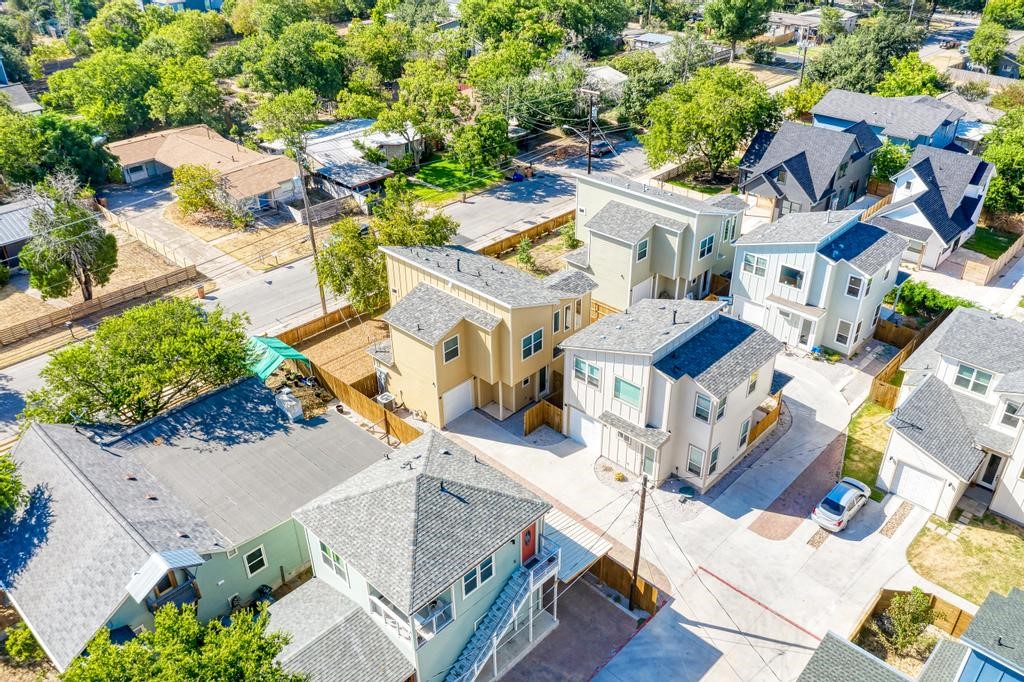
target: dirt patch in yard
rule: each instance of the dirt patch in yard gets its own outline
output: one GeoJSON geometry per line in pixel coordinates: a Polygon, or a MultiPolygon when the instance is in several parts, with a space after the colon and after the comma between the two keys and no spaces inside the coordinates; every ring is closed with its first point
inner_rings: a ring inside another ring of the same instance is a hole
{"type": "Polygon", "coordinates": [[[352,383],[373,372],[373,363],[366,351],[367,347],[376,342],[388,338],[387,324],[379,320],[369,320],[363,323],[350,327],[342,325],[298,344],[296,348],[307,356],[315,364],[346,382],[352,383]]]}
{"type": "MultiPolygon", "coordinates": [[[[119,230],[110,230],[118,240],[118,261],[109,281],[103,286],[94,287],[93,293],[95,297],[129,287],[149,279],[177,270],[179,266],[147,247],[141,242],[119,230]]],[[[67,305],[75,304],[83,302],[81,291],[76,282],[68,297],[54,300],[67,305]]]]}
{"type": "Polygon", "coordinates": [[[815,506],[836,482],[842,463],[846,434],[840,433],[821,452],[748,528],[769,540],[785,540],[798,528],[803,520],[809,517],[815,506]]]}
{"type": "Polygon", "coordinates": [[[879,629],[878,620],[879,616],[875,616],[862,631],[857,639],[857,644],[866,651],[900,671],[915,679],[919,676],[925,663],[940,639],[949,637],[936,627],[929,625],[922,634],[920,642],[914,649],[903,654],[898,653],[889,648],[879,629]]]}
{"type": "Polygon", "coordinates": [[[546,276],[564,269],[565,263],[562,257],[568,252],[563,243],[561,236],[556,230],[543,236],[532,244],[531,253],[536,267],[529,269],[518,262],[516,249],[500,256],[500,260],[508,265],[519,268],[538,276],[546,276]]]}
{"type": "Polygon", "coordinates": [[[40,317],[57,311],[57,307],[50,304],[33,295],[20,291],[14,286],[9,284],[0,289],[0,317],[3,321],[3,325],[7,327],[40,317]]]}
{"type": "Polygon", "coordinates": [[[182,212],[178,202],[174,201],[167,206],[164,211],[164,217],[176,225],[188,231],[199,239],[209,242],[219,238],[226,237],[238,231],[226,223],[215,213],[205,211],[187,215],[182,212]]]}

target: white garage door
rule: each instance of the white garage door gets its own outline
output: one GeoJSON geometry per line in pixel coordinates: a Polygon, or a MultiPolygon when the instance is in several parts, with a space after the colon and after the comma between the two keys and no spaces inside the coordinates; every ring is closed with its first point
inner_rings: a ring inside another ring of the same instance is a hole
{"type": "Polygon", "coordinates": [[[740,314],[742,320],[760,327],[764,327],[766,307],[744,300],[740,314]]]}
{"type": "Polygon", "coordinates": [[[473,409],[474,405],[473,394],[473,380],[470,379],[443,394],[443,401],[445,425],[463,414],[473,409]]]}
{"type": "Polygon", "coordinates": [[[581,443],[589,450],[596,452],[600,452],[602,432],[602,425],[597,421],[589,417],[580,410],[571,407],[570,428],[570,438],[581,443]]]}
{"type": "Polygon", "coordinates": [[[639,301],[653,297],[653,291],[654,277],[650,278],[637,284],[631,291],[630,304],[635,303],[639,301]]]}
{"type": "Polygon", "coordinates": [[[931,511],[935,510],[939,501],[943,484],[942,480],[913,467],[900,463],[897,469],[893,489],[894,493],[931,511]]]}

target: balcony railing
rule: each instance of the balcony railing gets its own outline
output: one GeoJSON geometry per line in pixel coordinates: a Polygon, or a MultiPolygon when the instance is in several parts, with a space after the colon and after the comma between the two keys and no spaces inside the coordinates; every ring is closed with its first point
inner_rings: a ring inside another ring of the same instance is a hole
{"type": "Polygon", "coordinates": [[[146,601],[149,612],[154,613],[162,607],[168,604],[173,604],[178,607],[188,604],[194,603],[201,598],[201,593],[194,577],[189,577],[188,579],[177,586],[157,597],[148,597],[146,601]]]}
{"type": "Polygon", "coordinates": [[[391,605],[372,595],[368,595],[371,614],[381,619],[385,625],[391,628],[398,634],[400,638],[411,641],[411,629],[408,621],[408,617],[395,609],[391,605]]]}
{"type": "Polygon", "coordinates": [[[446,627],[454,620],[453,614],[454,614],[452,603],[440,603],[438,607],[424,616],[418,613],[414,616],[414,621],[418,637],[425,641],[429,640],[446,627]]]}

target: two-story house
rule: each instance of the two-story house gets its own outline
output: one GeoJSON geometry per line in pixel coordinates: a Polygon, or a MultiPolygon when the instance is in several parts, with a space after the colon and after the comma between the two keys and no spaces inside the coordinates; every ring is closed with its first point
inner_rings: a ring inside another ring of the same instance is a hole
{"type": "Polygon", "coordinates": [[[490,409],[499,420],[559,389],[563,362],[557,359],[556,344],[589,322],[591,279],[579,272],[563,271],[542,279],[462,247],[383,247],[392,307],[381,317],[390,327],[390,339],[367,348],[373,359],[381,387],[396,397],[399,403],[421,413],[424,419],[440,428],[475,407],[490,409]]]}
{"type": "Polygon", "coordinates": [[[897,406],[888,423],[892,429],[878,477],[878,485],[943,517],[950,517],[964,495],[1019,523],[1024,522],[1024,487],[1020,478],[1024,467],[1024,450],[1018,444],[1024,399],[1024,324],[977,309],[957,308],[901,366],[905,374],[897,406]]]}
{"type": "Polygon", "coordinates": [[[708,489],[751,449],[751,431],[766,414],[761,404],[781,390],[783,375],[774,371],[775,359],[783,344],[761,329],[721,314],[723,303],[703,301],[644,299],[623,312],[606,316],[564,341],[566,379],[564,393],[567,416],[565,428],[569,436],[633,474],[645,474],[656,482],[673,476],[685,480],[700,492],[708,489]]]}
{"type": "Polygon", "coordinates": [[[614,176],[577,176],[576,236],[584,245],[564,256],[567,266],[593,278],[597,283],[593,293],[593,300],[619,312],[633,303],[646,298],[705,298],[711,291],[712,274],[726,275],[732,263],[732,243],[740,235],[746,203],[729,193],[701,201],[614,176]]]}
{"type": "Polygon", "coordinates": [[[846,210],[787,215],[773,223],[762,226],[737,240],[734,270],[731,286],[735,314],[743,320],[762,327],[784,343],[809,350],[823,345],[850,356],[872,336],[880,317],[883,297],[897,284],[898,268],[907,241],[878,227],[860,222],[861,210],[846,210]]]}
{"type": "Polygon", "coordinates": [[[83,426],[33,424],[27,429],[13,452],[29,499],[25,507],[0,529],[0,584],[57,669],[63,672],[101,628],[109,629],[113,641],[125,642],[142,629],[153,628],[153,612],[167,604],[196,604],[198,617],[205,622],[258,599],[262,585],[273,589],[310,567],[310,555],[305,537],[291,512],[362,469],[386,456],[390,449],[334,410],[315,420],[293,423],[275,404],[274,395],[255,379],[248,379],[209,394],[126,432],[111,435],[107,429],[90,432],[83,426]]]}
{"type": "Polygon", "coordinates": [[[906,167],[893,177],[894,189],[890,202],[872,215],[870,222],[908,239],[908,248],[905,259],[925,268],[935,269],[974,234],[995,166],[977,157],[927,146],[919,146],[914,151],[906,167]]]}
{"type": "Polygon", "coordinates": [[[398,682],[410,679],[426,682],[471,682],[482,672],[499,676],[518,661],[505,658],[502,646],[515,637],[512,649],[525,653],[557,625],[558,574],[561,554],[558,546],[546,537],[543,517],[551,505],[436,431],[431,431],[294,512],[313,551],[314,578],[270,607],[270,628],[288,632],[293,640],[278,656],[286,669],[311,675],[312,682],[343,679],[364,682],[398,682]]]}
{"type": "Polygon", "coordinates": [[[845,208],[865,194],[873,163],[873,152],[882,145],[868,126],[861,121],[842,131],[786,121],[777,132],[761,130],[757,133],[741,160],[739,167],[739,190],[756,198],[756,205],[768,211],[769,219],[774,220],[785,214],[845,208]]]}
{"type": "Polygon", "coordinates": [[[944,148],[954,142],[957,124],[964,112],[931,96],[919,95],[900,97],[884,97],[859,93],[840,89],[831,89],[812,109],[813,125],[838,130],[845,130],[860,122],[865,122],[882,141],[888,140],[896,144],[906,144],[914,148],[920,145],[944,148]]]}

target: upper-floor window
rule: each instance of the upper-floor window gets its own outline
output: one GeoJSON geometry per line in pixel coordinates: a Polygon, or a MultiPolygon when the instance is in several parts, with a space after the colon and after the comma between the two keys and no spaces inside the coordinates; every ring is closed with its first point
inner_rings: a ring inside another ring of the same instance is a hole
{"type": "Polygon", "coordinates": [[[872,327],[876,326],[879,322],[880,318],[881,302],[876,307],[873,315],[872,322],[872,327]]]}
{"type": "Polygon", "coordinates": [[[690,445],[689,448],[687,466],[687,471],[692,474],[698,476],[702,474],[705,451],[693,445],[690,445]]]}
{"type": "Polygon", "coordinates": [[[855,342],[859,340],[860,335],[862,327],[862,321],[858,319],[855,329],[853,340],[855,342]]]}
{"type": "Polygon", "coordinates": [[[713,449],[711,450],[710,457],[708,473],[709,475],[714,474],[717,469],[718,459],[719,459],[720,445],[715,445],[713,449]]]}
{"type": "Polygon", "coordinates": [[[798,202],[794,202],[784,199],[780,203],[780,215],[784,215],[792,213],[800,213],[802,206],[802,204],[798,202]]]}
{"type": "Polygon", "coordinates": [[[849,275],[846,291],[846,295],[855,298],[859,298],[863,287],[863,279],[853,275],[849,275]]]}
{"type": "Polygon", "coordinates": [[[561,330],[561,310],[556,309],[553,314],[553,333],[556,334],[561,330]]]}
{"type": "Polygon", "coordinates": [[[992,374],[965,364],[961,363],[958,368],[957,374],[954,380],[954,384],[960,387],[982,395],[987,394],[989,384],[992,378],[992,374]]]}
{"type": "Polygon", "coordinates": [[[448,363],[459,357],[460,352],[459,345],[459,336],[457,335],[448,339],[443,342],[443,355],[444,363],[448,363]]]}
{"type": "Polygon", "coordinates": [[[599,388],[600,382],[600,368],[577,357],[574,360],[574,377],[581,381],[585,381],[589,384],[599,388]]]}
{"type": "Polygon", "coordinates": [[[716,422],[721,421],[725,414],[726,410],[727,401],[727,397],[723,397],[719,402],[716,414],[716,422]]]}
{"type": "Polygon", "coordinates": [[[868,278],[866,282],[866,283],[864,294],[866,298],[870,293],[873,280],[873,278],[868,278]]]}
{"type": "Polygon", "coordinates": [[[322,558],[326,566],[332,568],[336,574],[342,578],[348,584],[347,564],[332,550],[321,541],[319,544],[322,558]]]}
{"type": "Polygon", "coordinates": [[[541,328],[527,335],[522,338],[522,359],[525,360],[542,350],[543,344],[543,329],[541,328]]]}
{"type": "Polygon", "coordinates": [[[756,256],[749,253],[744,254],[743,267],[744,272],[751,273],[758,277],[762,277],[766,274],[767,262],[766,258],[756,256]]]}
{"type": "Polygon", "coordinates": [[[647,258],[648,252],[649,241],[645,238],[640,241],[637,245],[636,250],[636,261],[638,262],[642,261],[647,258]]]}
{"type": "Polygon", "coordinates": [[[883,281],[888,281],[889,277],[890,279],[892,265],[891,263],[887,264],[883,279],[883,281]]]}
{"type": "Polygon", "coordinates": [[[778,281],[782,284],[798,289],[801,289],[804,276],[803,272],[795,268],[783,264],[780,268],[779,277],[778,281]]]}
{"type": "Polygon", "coordinates": [[[837,178],[841,179],[841,178],[845,177],[849,165],[847,161],[843,161],[840,165],[837,172],[837,178]]]}
{"type": "Polygon", "coordinates": [[[260,545],[244,555],[243,559],[248,577],[251,577],[262,570],[267,567],[267,562],[263,546],[260,545]]]}
{"type": "Polygon", "coordinates": [[[488,581],[494,575],[493,556],[485,559],[478,565],[472,569],[463,576],[463,599],[471,594],[479,587],[488,581]]]}
{"type": "Polygon", "coordinates": [[[748,383],[747,394],[748,396],[753,393],[757,386],[758,378],[758,372],[756,371],[749,376],[748,383]]]}
{"type": "Polygon", "coordinates": [[[1019,403],[1007,400],[1001,419],[1001,423],[1006,426],[1016,429],[1019,425],[1021,417],[1020,411],[1021,409],[1021,404],[1019,403]]]}
{"type": "Polygon", "coordinates": [[[714,234],[706,236],[704,239],[702,239],[699,245],[699,251],[698,258],[701,259],[711,254],[713,250],[714,240],[714,234]]]}
{"type": "Polygon", "coordinates": [[[613,394],[615,398],[620,400],[633,407],[639,408],[641,399],[641,388],[619,377],[615,377],[613,394]]]}
{"type": "Polygon", "coordinates": [[[694,413],[694,417],[706,423],[710,423],[712,403],[710,397],[698,393],[696,396],[694,413]]]}
{"type": "Polygon", "coordinates": [[[780,169],[777,174],[776,177],[777,182],[781,184],[786,182],[788,177],[786,169],[780,169]]]}
{"type": "Polygon", "coordinates": [[[564,326],[564,330],[567,331],[571,328],[571,305],[567,305],[564,307],[563,320],[564,326]]]}
{"type": "Polygon", "coordinates": [[[741,449],[747,445],[748,440],[749,436],[750,422],[750,418],[746,418],[741,425],[740,434],[738,443],[738,447],[741,449]]]}

